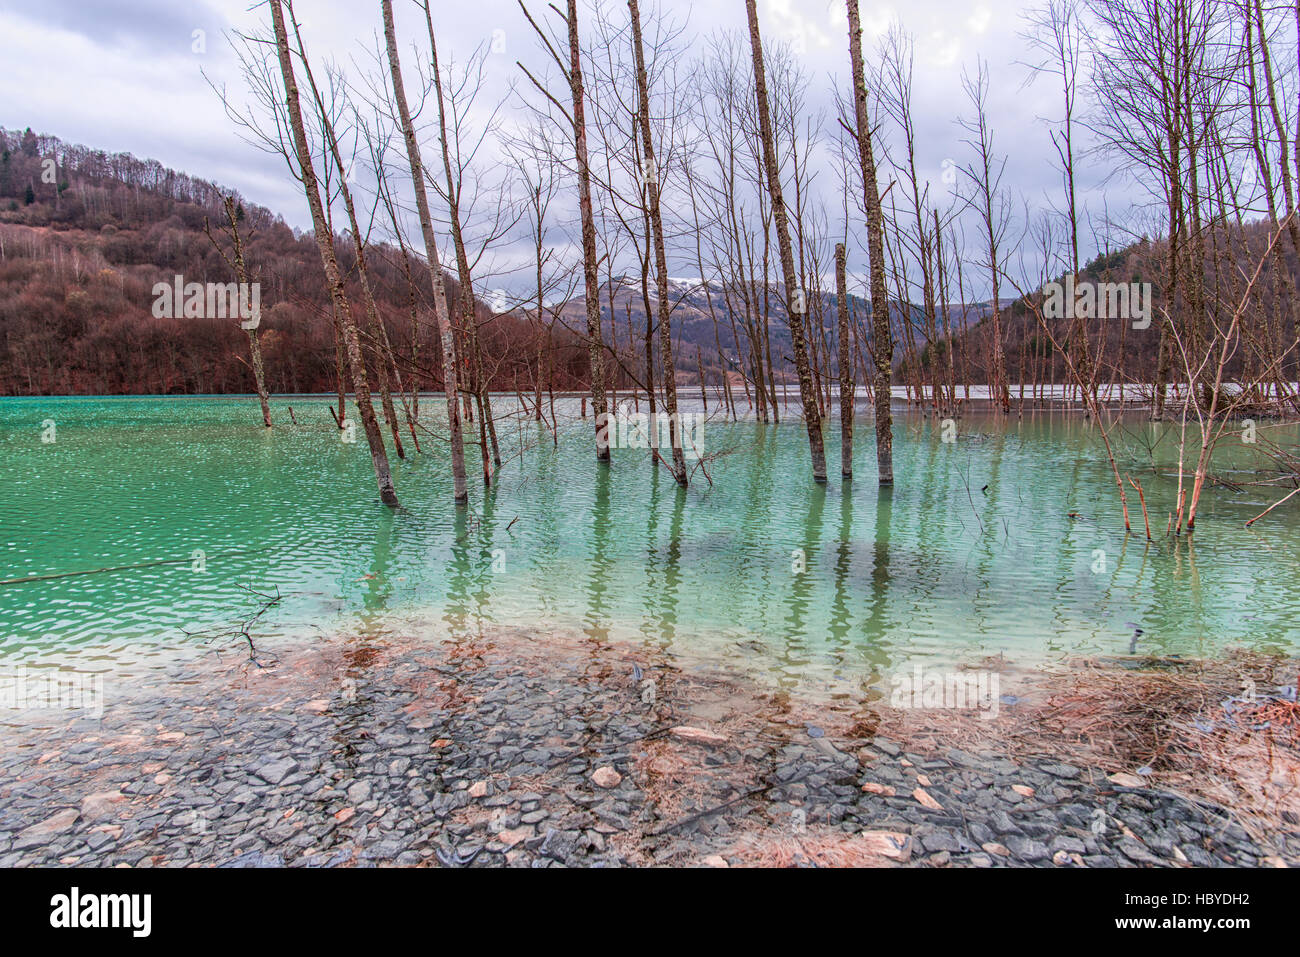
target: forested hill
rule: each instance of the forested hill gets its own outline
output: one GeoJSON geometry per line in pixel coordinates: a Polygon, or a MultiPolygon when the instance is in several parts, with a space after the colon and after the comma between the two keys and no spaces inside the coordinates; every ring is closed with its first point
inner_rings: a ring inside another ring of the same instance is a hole
{"type": "MultiPolygon", "coordinates": [[[[1246,342],[1234,351],[1227,368],[1230,375],[1244,374],[1258,362],[1258,343],[1273,343],[1284,357],[1273,377],[1293,381],[1300,376],[1300,358],[1292,344],[1300,334],[1288,297],[1300,276],[1300,266],[1288,241],[1280,242],[1270,256],[1270,241],[1274,233],[1266,219],[1230,224],[1213,249],[1208,243],[1198,288],[1204,329],[1226,328],[1248,281],[1262,262],[1256,295],[1265,303],[1265,322],[1262,328],[1254,315],[1243,326],[1246,342]]],[[[1096,316],[1085,323],[1089,352],[1103,382],[1149,383],[1155,377],[1159,354],[1161,314],[1168,312],[1179,318],[1190,316],[1195,310],[1185,291],[1171,308],[1165,296],[1169,251],[1167,240],[1143,237],[1126,246],[1101,253],[1082,266],[1079,284],[1150,284],[1152,323],[1143,330],[1132,321],[1096,316]]],[[[1006,302],[1001,316],[1008,374],[1012,382],[1070,382],[1064,359],[1053,345],[1053,339],[1063,347],[1071,347],[1070,319],[1056,320],[1049,336],[1038,317],[1019,297],[1006,302]]],[[[984,304],[977,319],[954,342],[959,382],[963,367],[972,382],[988,382],[991,333],[989,310],[984,304]]],[[[931,361],[946,362],[942,348],[921,352],[927,368],[931,361]]],[[[1184,264],[1181,282],[1188,288],[1188,266],[1184,264]]]]}
{"type": "MultiPolygon", "coordinates": [[[[337,387],[333,322],[318,251],[310,235],[298,235],[277,215],[213,183],[167,169],[157,162],[65,143],[54,137],[0,129],[0,394],[191,394],[249,392],[255,389],[247,360],[247,342],[237,320],[153,317],[153,284],[182,275],[186,282],[229,283],[236,279],[205,231],[209,221],[218,240],[224,197],[235,195],[251,279],[261,283],[261,339],[269,390],[276,392],[329,392],[337,387]]],[[[406,267],[396,246],[380,245],[366,254],[380,311],[408,381],[427,389],[440,386],[440,370],[431,366],[434,350],[428,274],[413,258],[410,263],[416,289],[414,314],[406,267]]],[[[497,389],[530,382],[529,356],[536,356],[529,322],[509,316],[494,316],[480,304],[478,311],[485,364],[497,389]]],[[[586,354],[574,337],[555,330],[552,367],[558,389],[586,380],[586,354]]],[[[350,242],[336,243],[355,310],[362,304],[350,242]]],[[[453,310],[459,302],[459,286],[447,277],[453,310]]]]}
{"type": "MultiPolygon", "coordinates": [[[[227,283],[236,279],[205,228],[221,224],[227,195],[237,201],[251,279],[261,283],[261,340],[269,389],[276,393],[331,392],[339,386],[334,321],[313,237],[296,233],[280,216],[208,181],[168,169],[157,162],[65,143],[54,137],[0,129],[0,394],[192,394],[252,392],[247,340],[236,319],[154,318],[153,286],[182,275],[186,282],[227,283]]],[[[483,303],[475,303],[484,368],[493,389],[532,391],[540,374],[555,389],[588,389],[589,365],[585,345],[574,331],[586,325],[580,298],[538,323],[532,315],[496,315],[483,303]]],[[[428,272],[393,245],[378,244],[367,252],[376,298],[407,387],[439,388],[428,272]]],[[[699,370],[715,385],[749,353],[752,334],[735,294],[713,283],[674,280],[673,330],[679,379],[694,382],[699,370]]],[[[1007,369],[1012,381],[1066,381],[1066,368],[1036,319],[1022,305],[1004,297],[1002,323],[1007,369]]],[[[1089,326],[1090,352],[1108,380],[1148,381],[1154,373],[1159,336],[1116,321],[1093,321],[1089,326]]],[[[895,305],[895,363],[908,379],[932,379],[949,365],[941,315],[932,332],[920,306],[895,305]]],[[[606,338],[632,370],[644,363],[645,303],[638,281],[626,280],[600,297],[606,338]]],[[[988,302],[947,308],[957,381],[988,382],[992,324],[988,302]]],[[[1166,244],[1143,240],[1090,262],[1083,278],[1103,283],[1152,282],[1155,309],[1161,309],[1166,244]]],[[[1206,263],[1204,288],[1222,310],[1242,269],[1249,274],[1269,243],[1265,222],[1236,227],[1234,248],[1206,263]]],[[[820,370],[837,368],[834,297],[821,293],[813,301],[811,350],[820,370]]],[[[764,298],[775,378],[794,382],[787,318],[776,294],[764,298]]],[[[1263,285],[1278,314],[1273,337],[1290,343],[1296,327],[1276,299],[1281,291],[1268,268],[1263,285]]],[[[362,301],[351,242],[340,238],[336,245],[355,310],[362,301]]],[[[849,306],[866,350],[870,303],[853,296],[849,306]]],[[[1281,251],[1293,283],[1298,271],[1290,248],[1281,251]]],[[[459,284],[446,277],[453,311],[459,307],[459,284]]],[[[1281,374],[1300,375],[1294,354],[1281,374]]],[[[1070,333],[1064,326],[1053,334],[1064,344],[1070,333]]]]}

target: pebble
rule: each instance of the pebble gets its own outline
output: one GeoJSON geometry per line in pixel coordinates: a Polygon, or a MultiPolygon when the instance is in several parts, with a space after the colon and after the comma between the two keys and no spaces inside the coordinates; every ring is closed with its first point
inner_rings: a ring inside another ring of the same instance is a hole
{"type": "Polygon", "coordinates": [[[592,780],[598,787],[606,789],[612,789],[618,787],[622,780],[622,775],[617,772],[613,767],[606,766],[597,769],[592,775],[592,780]]]}

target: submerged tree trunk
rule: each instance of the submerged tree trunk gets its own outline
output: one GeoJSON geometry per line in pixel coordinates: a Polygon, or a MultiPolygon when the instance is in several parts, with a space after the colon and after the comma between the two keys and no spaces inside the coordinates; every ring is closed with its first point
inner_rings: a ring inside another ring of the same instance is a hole
{"type": "Polygon", "coordinates": [[[345,347],[342,326],[337,314],[337,307],[331,301],[331,317],[334,330],[335,356],[335,375],[337,390],[337,414],[331,410],[338,429],[343,430],[346,419],[346,395],[347,389],[345,347]]]}
{"type": "MultiPolygon", "coordinates": [[[[228,258],[212,235],[210,228],[205,225],[209,238],[220,254],[231,267],[242,290],[248,286],[248,277],[244,252],[243,239],[239,232],[239,222],[241,215],[233,196],[225,196],[223,204],[232,246],[231,254],[228,258]]],[[[265,384],[264,366],[258,334],[259,315],[252,326],[241,323],[249,341],[251,364],[265,428],[272,428],[269,404],[269,394],[265,384]]]]}
{"type": "Polygon", "coordinates": [[[265,382],[264,366],[257,329],[249,327],[246,331],[250,347],[250,355],[265,428],[272,428],[272,423],[269,405],[269,395],[265,382]]]}
{"type": "Polygon", "coordinates": [[[806,309],[806,294],[798,285],[791,243],[787,211],[784,200],[766,80],[766,72],[755,0],[746,0],[750,41],[752,51],[759,121],[768,190],[770,194],[785,288],[787,313],[812,461],[814,480],[819,483],[827,482],[825,453],[818,399],[812,378],[803,324],[803,313],[806,309]]]}
{"type": "Polygon", "coordinates": [[[449,426],[455,501],[460,505],[468,501],[458,389],[458,353],[449,316],[446,294],[428,202],[424,176],[424,170],[403,84],[394,25],[391,0],[383,0],[382,4],[388,60],[395,99],[405,140],[414,188],[418,215],[426,248],[426,256],[433,288],[435,320],[442,344],[443,371],[449,426]]]}
{"type": "Polygon", "coordinates": [[[460,197],[448,142],[444,96],[430,6],[427,1],[424,5],[431,53],[431,69],[438,109],[441,150],[446,180],[451,232],[461,288],[460,301],[463,329],[461,340],[468,353],[471,373],[471,385],[480,414],[479,428],[484,480],[485,485],[491,485],[493,464],[499,467],[501,463],[487,382],[484,374],[478,334],[472,276],[462,230],[460,197]]]}
{"type": "Polygon", "coordinates": [[[875,422],[879,483],[887,487],[894,483],[892,448],[892,367],[894,346],[885,276],[883,216],[872,141],[861,42],[861,30],[858,0],[846,0],[849,25],[849,41],[854,94],[856,129],[868,227],[868,251],[870,259],[870,281],[874,347],[872,351],[875,368],[875,422]]]}
{"type": "Polygon", "coordinates": [[[846,265],[846,249],[843,243],[835,246],[836,278],[838,314],[838,349],[841,433],[841,469],[843,478],[851,479],[853,474],[853,442],[855,386],[853,374],[853,363],[850,347],[850,321],[848,303],[846,265]]]}
{"type": "Polygon", "coordinates": [[[381,499],[386,505],[396,506],[398,502],[382,437],[371,399],[358,332],[345,294],[331,234],[325,219],[309,145],[306,138],[296,79],[294,75],[281,0],[273,0],[270,4],[287,110],[295,144],[301,181],[310,207],[315,237],[334,304],[341,323],[356,402],[369,446],[381,499]]]}
{"type": "Polygon", "coordinates": [[[688,483],[678,411],[675,368],[672,347],[668,276],[664,235],[660,203],[660,190],[650,120],[649,94],[643,47],[640,14],[637,0],[628,0],[631,21],[636,74],[643,155],[643,172],[647,189],[648,214],[651,226],[658,297],[657,310],[663,381],[664,405],[668,416],[673,478],[684,488],[688,483]]]}
{"type": "Polygon", "coordinates": [[[569,76],[573,106],[572,114],[579,185],[579,199],[584,267],[585,302],[589,345],[591,388],[595,421],[597,460],[608,464],[610,455],[606,426],[607,407],[604,386],[605,371],[603,338],[600,315],[598,265],[588,152],[576,0],[567,0],[567,18],[570,48],[570,63],[569,76]]]}

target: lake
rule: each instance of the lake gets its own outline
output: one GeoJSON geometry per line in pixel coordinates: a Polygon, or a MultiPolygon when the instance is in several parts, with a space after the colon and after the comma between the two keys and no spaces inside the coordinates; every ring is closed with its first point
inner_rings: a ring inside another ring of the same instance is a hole
{"type": "MultiPolygon", "coordinates": [[[[474,483],[478,449],[467,448],[472,506],[454,509],[446,448],[426,434],[424,452],[393,463],[401,509],[379,505],[364,439],[347,445],[329,417],[326,398],[275,399],[275,429],[260,429],[255,399],[232,398],[25,398],[0,400],[0,579],[69,576],[0,585],[0,659],[131,675],[203,643],[185,632],[228,628],[260,607],[248,588],[284,596],[250,629],[259,643],[347,634],[427,633],[436,637],[508,626],[648,641],[684,656],[761,673],[780,683],[864,686],[914,660],[961,663],[998,655],[1024,665],[1079,654],[1207,655],[1232,645],[1295,652],[1300,646],[1300,537],[1293,503],[1248,530],[1243,524],[1281,496],[1275,490],[1207,491],[1194,540],[1145,542],[1136,495],[1131,495],[1135,536],[1124,535],[1113,484],[1095,429],[1071,414],[962,419],[954,442],[945,443],[939,422],[899,411],[895,447],[898,487],[882,494],[875,483],[870,413],[860,412],[855,483],[839,481],[838,421],[828,430],[829,487],[810,482],[805,431],[799,423],[707,422],[710,486],[700,472],[684,494],[638,450],[615,450],[611,469],[598,469],[576,401],[563,400],[558,450],[546,429],[517,417],[499,422],[505,465],[491,492],[474,483]]],[[[1176,435],[1135,417],[1116,439],[1144,485],[1159,539],[1175,494],[1176,435]],[[1157,470],[1147,449],[1157,441],[1157,470]]],[[[421,402],[427,424],[438,431],[438,400],[421,402]]],[[[498,414],[512,410],[512,398],[498,397],[498,414]]]]}

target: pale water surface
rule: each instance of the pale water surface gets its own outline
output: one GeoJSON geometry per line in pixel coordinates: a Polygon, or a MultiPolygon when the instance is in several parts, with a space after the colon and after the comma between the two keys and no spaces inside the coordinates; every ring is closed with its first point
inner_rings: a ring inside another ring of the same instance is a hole
{"type": "MultiPolygon", "coordinates": [[[[393,468],[403,508],[393,513],[378,503],[364,440],[343,444],[322,399],[275,400],[273,431],[259,428],[255,401],[245,398],[27,398],[0,400],[0,580],[133,566],[94,574],[0,585],[0,663],[58,661],[75,667],[130,675],[197,643],[184,632],[229,625],[258,605],[240,586],[279,590],[286,599],[255,627],[259,641],[340,633],[426,633],[436,638],[504,625],[579,631],[597,638],[640,637],[684,654],[753,669],[783,682],[809,677],[861,685],[915,661],[970,662],[1001,653],[1019,664],[1081,653],[1201,655],[1234,645],[1295,650],[1300,646],[1300,511],[1288,504],[1250,531],[1242,525],[1279,495],[1254,489],[1208,492],[1194,545],[1123,536],[1113,485],[1095,434],[1075,415],[963,420],[955,443],[943,443],[938,422],[900,414],[895,448],[898,488],[878,491],[869,415],[861,415],[856,483],[811,484],[803,426],[708,423],[711,488],[700,473],[686,494],[636,450],[619,450],[609,471],[595,467],[588,422],[562,423],[558,452],[539,425],[513,420],[500,424],[507,464],[491,493],[473,484],[469,513],[453,508],[446,451],[432,438],[393,468]],[[54,420],[56,442],[42,443],[44,420],[54,420]]],[[[1171,467],[1141,474],[1160,534],[1175,493],[1171,467]]],[[[1137,469],[1160,430],[1135,419],[1121,443],[1137,469]]],[[[835,422],[827,446],[834,473],[840,457],[835,422]]],[[[1168,434],[1156,454],[1167,465],[1175,456],[1168,434]]],[[[438,402],[430,396],[423,405],[435,430],[438,402]]]]}

